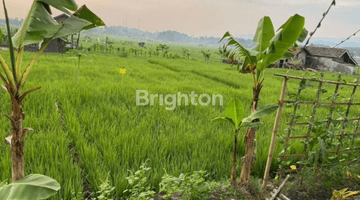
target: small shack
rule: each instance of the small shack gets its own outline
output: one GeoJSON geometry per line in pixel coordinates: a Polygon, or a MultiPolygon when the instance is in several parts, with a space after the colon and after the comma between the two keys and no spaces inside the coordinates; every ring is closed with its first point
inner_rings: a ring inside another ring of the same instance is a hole
{"type": "Polygon", "coordinates": [[[138,42],[139,47],[145,47],[145,42],[140,42],[139,44],[138,42]]]}
{"type": "MultiPolygon", "coordinates": [[[[66,40],[62,38],[59,38],[52,40],[48,45],[44,51],[45,52],[56,52],[61,53],[65,51],[66,40]]],[[[33,52],[37,52],[38,51],[40,46],[41,46],[41,43],[37,43],[39,44],[34,44],[26,45],[24,48],[25,51],[33,52]]]]}
{"type": "MultiPolygon", "coordinates": [[[[45,52],[49,52],[62,53],[65,51],[65,47],[68,48],[74,48],[74,41],[73,43],[74,38],[72,34],[71,36],[71,42],[67,42],[67,40],[63,38],[58,38],[51,41],[48,45],[44,51],[45,52]]],[[[24,48],[25,51],[35,52],[39,50],[41,45],[41,43],[37,44],[34,44],[26,45],[24,48]]],[[[67,20],[69,17],[70,16],[64,13],[63,13],[53,18],[56,22],[60,24],[67,20]]]]}
{"type": "Polygon", "coordinates": [[[301,59],[302,61],[303,68],[311,68],[319,71],[323,71],[340,72],[346,74],[353,74],[355,68],[358,64],[347,49],[335,48],[315,47],[311,46],[307,46],[295,55],[295,59],[301,59]]]}

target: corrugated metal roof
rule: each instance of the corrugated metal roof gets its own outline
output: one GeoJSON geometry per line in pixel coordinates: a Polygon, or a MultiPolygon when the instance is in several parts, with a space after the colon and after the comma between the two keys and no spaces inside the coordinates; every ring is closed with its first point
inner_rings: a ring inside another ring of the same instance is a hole
{"type": "Polygon", "coordinates": [[[305,49],[312,55],[317,56],[328,57],[335,58],[339,58],[347,51],[346,49],[334,48],[316,47],[312,47],[306,46],[305,49]]]}
{"type": "Polygon", "coordinates": [[[357,63],[352,57],[350,53],[347,49],[335,48],[318,47],[306,46],[305,49],[310,55],[315,56],[325,57],[334,58],[339,58],[343,56],[344,54],[348,54],[348,55],[352,62],[353,60],[353,64],[357,65],[357,63]]]}

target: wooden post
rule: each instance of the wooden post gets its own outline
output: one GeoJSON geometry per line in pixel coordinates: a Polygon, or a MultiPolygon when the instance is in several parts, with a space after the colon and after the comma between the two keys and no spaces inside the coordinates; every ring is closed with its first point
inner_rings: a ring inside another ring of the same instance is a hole
{"type": "Polygon", "coordinates": [[[77,43],[76,49],[79,49],[80,43],[80,34],[81,30],[78,34],[77,43]]]}
{"type": "Polygon", "coordinates": [[[73,35],[71,35],[71,49],[73,49],[73,35]]]}
{"type": "Polygon", "coordinates": [[[278,101],[279,107],[277,113],[273,130],[273,134],[271,140],[269,152],[267,162],[263,180],[263,188],[265,188],[267,183],[267,180],[269,176],[269,173],[273,155],[273,153],[275,145],[276,137],[278,130],[279,123],[281,115],[283,105],[284,101],[285,93],[286,93],[287,83],[289,78],[287,75],[284,80],[283,86],[279,102],[278,101]]]}

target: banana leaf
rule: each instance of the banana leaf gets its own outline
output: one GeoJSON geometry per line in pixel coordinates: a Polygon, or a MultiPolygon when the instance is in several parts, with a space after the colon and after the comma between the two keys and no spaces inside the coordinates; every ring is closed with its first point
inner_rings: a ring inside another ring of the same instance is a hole
{"type": "Polygon", "coordinates": [[[103,26],[105,25],[103,21],[93,13],[85,6],[83,6],[78,10],[74,14],[76,15],[70,15],[68,19],[62,23],[58,23],[53,19],[51,15],[50,6],[54,7],[69,14],[69,11],[66,9],[76,10],[77,6],[74,1],[70,0],[35,0],[31,8],[29,13],[21,27],[12,39],[14,46],[20,48],[26,45],[31,44],[37,43],[41,42],[44,38],[49,38],[54,39],[63,37],[80,32],[80,31],[86,29],[90,29],[99,26],[103,26]]]}
{"type": "Polygon", "coordinates": [[[82,29],[85,30],[86,30],[94,28],[100,26],[105,26],[105,23],[96,15],[85,6],[87,5],[84,5],[76,11],[73,15],[82,19],[84,19],[92,23],[92,24],[87,26],[82,29]]]}
{"type": "Polygon", "coordinates": [[[0,187],[0,199],[3,200],[28,200],[41,199],[45,199],[57,193],[58,190],[60,190],[60,184],[55,180],[49,177],[39,174],[30,174],[22,179],[7,185],[2,184],[0,187]]]}
{"type": "Polygon", "coordinates": [[[270,43],[270,41],[275,35],[274,27],[270,18],[271,17],[265,16],[259,21],[255,36],[254,37],[253,41],[259,43],[252,49],[257,51],[260,53],[257,55],[257,59],[260,60],[264,51],[269,47],[270,43]]]}
{"type": "Polygon", "coordinates": [[[269,46],[266,51],[266,54],[263,55],[261,60],[258,64],[257,67],[259,71],[263,70],[271,64],[277,61],[283,57],[285,53],[287,53],[289,48],[293,46],[298,40],[303,38],[305,36],[303,35],[304,31],[303,29],[305,22],[305,18],[297,14],[288,19],[279,29],[277,34],[271,39],[269,46]]]}

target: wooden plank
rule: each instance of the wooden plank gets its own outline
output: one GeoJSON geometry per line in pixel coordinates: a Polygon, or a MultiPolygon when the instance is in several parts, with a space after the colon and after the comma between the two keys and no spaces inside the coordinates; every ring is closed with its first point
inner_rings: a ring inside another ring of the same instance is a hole
{"type": "Polygon", "coordinates": [[[11,142],[12,136],[9,136],[5,138],[5,143],[9,144],[11,148],[11,142]]]}

